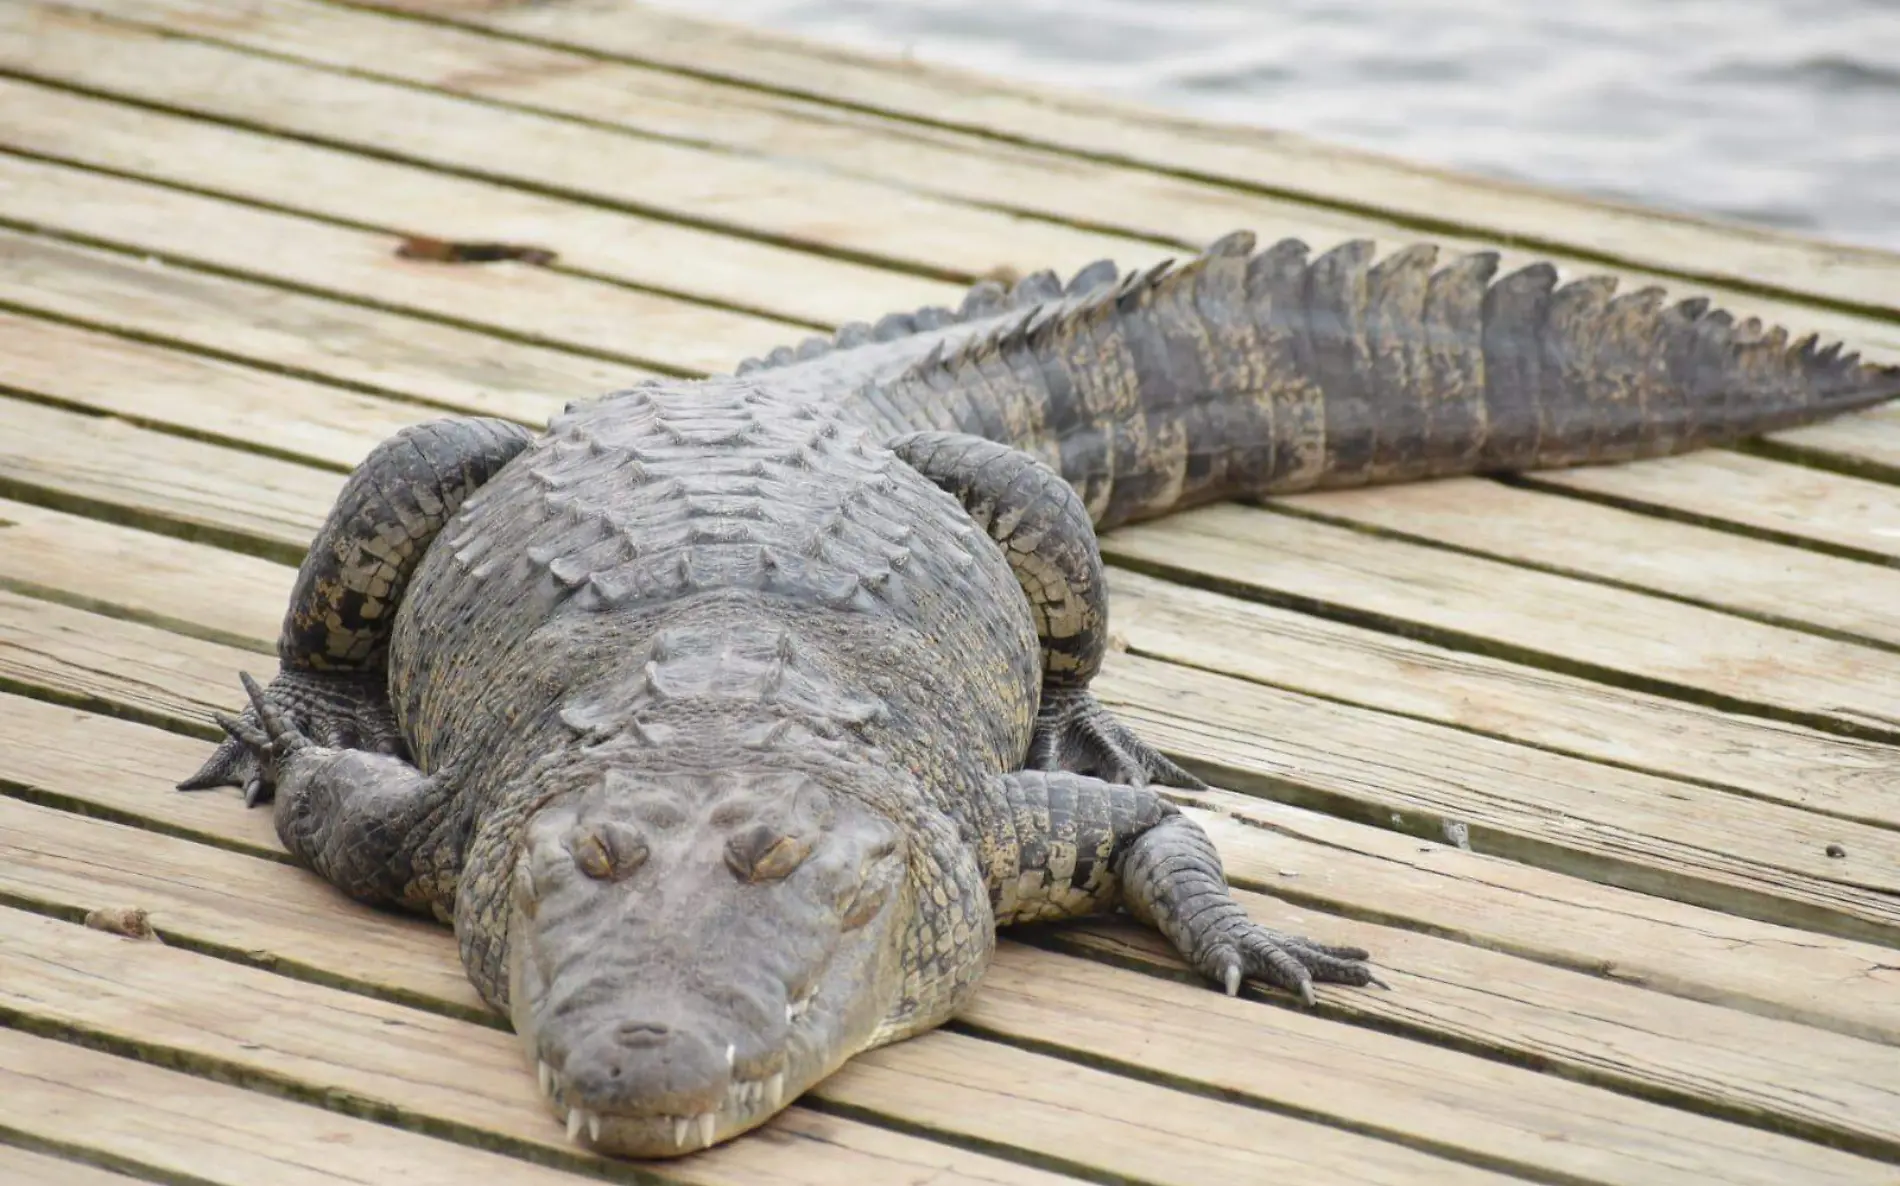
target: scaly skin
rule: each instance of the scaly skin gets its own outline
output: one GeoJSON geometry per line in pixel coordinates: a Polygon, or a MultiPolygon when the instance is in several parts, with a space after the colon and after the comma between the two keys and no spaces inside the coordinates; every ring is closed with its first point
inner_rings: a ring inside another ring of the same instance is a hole
{"type": "Polygon", "coordinates": [[[1102,709],[1087,690],[1105,654],[1107,609],[1096,529],[1226,497],[1661,455],[1823,417],[1900,393],[1900,375],[1649,291],[1616,298],[1602,279],[1558,287],[1544,265],[1490,282],[1496,260],[1410,248],[1373,265],[1369,245],[1350,244],[1311,261],[1297,242],[1256,253],[1236,234],[1185,265],[1120,279],[1111,265],[973,290],[963,309],[890,316],[698,383],[661,381],[571,407],[538,439],[497,421],[453,420],[405,430],[358,467],[304,565],[281,640],[282,667],[188,787],[241,784],[252,801],[274,796],[278,832],[294,855],[357,899],[397,904],[453,922],[472,983],[513,1021],[569,1134],[609,1153],[660,1158],[703,1147],[761,1123],[856,1052],[930,1028],[952,1015],[980,980],[1000,925],[1121,909],[1160,930],[1195,968],[1231,993],[1250,976],[1313,1000],[1313,983],[1376,984],[1363,952],[1275,933],[1247,919],[1228,891],[1212,842],[1149,784],[1199,785],[1102,709]]]}

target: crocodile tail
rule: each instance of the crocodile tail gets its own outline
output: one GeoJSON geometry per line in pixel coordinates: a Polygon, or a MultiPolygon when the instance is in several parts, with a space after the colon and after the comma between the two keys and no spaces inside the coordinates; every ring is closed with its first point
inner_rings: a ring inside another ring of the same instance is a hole
{"type": "Polygon", "coordinates": [[[1466,254],[1439,267],[1437,248],[1418,244],[1376,261],[1370,241],[1349,242],[1316,257],[1294,239],[1255,253],[1252,235],[1237,232],[1181,266],[1167,264],[1035,305],[971,332],[938,340],[932,353],[902,370],[858,385],[849,403],[891,433],[934,428],[983,435],[1039,455],[1078,487],[1098,525],[1108,526],[1222,498],[1655,457],[1808,422],[1900,396],[1900,368],[1863,363],[1853,354],[1713,309],[1701,298],[1669,304],[1655,287],[1619,294],[1608,276],[1559,283],[1555,268],[1542,262],[1498,278],[1495,253],[1466,254]]]}

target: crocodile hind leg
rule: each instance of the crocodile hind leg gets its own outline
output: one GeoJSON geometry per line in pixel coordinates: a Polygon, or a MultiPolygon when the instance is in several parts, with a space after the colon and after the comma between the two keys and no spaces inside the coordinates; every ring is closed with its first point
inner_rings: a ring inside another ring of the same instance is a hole
{"type": "Polygon", "coordinates": [[[1005,825],[990,830],[981,855],[999,924],[1053,921],[1123,908],[1136,919],[1160,930],[1187,962],[1233,996],[1245,978],[1262,980],[1314,1003],[1313,982],[1384,986],[1366,965],[1366,950],[1327,945],[1273,930],[1249,919],[1229,891],[1217,851],[1207,833],[1152,788],[1127,786],[1066,772],[1021,771],[999,777],[1005,825]]]}
{"type": "Polygon", "coordinates": [[[972,517],[1002,548],[1031,607],[1042,648],[1043,680],[1039,712],[1026,764],[1031,769],[1069,771],[1141,786],[1152,781],[1188,788],[1205,785],[1116,720],[1088,689],[1101,667],[1107,644],[1107,601],[1103,562],[1088,512],[1074,489],[1057,472],[1028,454],[977,436],[922,431],[895,438],[889,446],[910,466],[960,500],[972,517]]]}
{"type": "MultiPolygon", "coordinates": [[[[397,605],[429,543],[470,494],[526,446],[532,435],[519,425],[493,418],[451,418],[407,427],[378,446],[350,476],[300,568],[278,644],[280,670],[264,695],[267,702],[281,710],[301,735],[325,747],[402,756],[406,749],[389,702],[386,675],[388,641],[397,605]]],[[[255,748],[228,727],[229,737],[179,790],[198,790],[227,784],[243,788],[247,806],[270,800],[273,780],[255,748]]],[[[260,723],[253,707],[240,720],[253,735],[260,723]]]]}

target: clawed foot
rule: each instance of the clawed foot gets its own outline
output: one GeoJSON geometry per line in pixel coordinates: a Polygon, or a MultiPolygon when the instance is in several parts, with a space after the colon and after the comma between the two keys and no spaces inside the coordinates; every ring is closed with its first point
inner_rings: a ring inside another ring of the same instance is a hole
{"type": "Polygon", "coordinates": [[[247,808],[272,801],[282,759],[300,745],[314,744],[326,747],[402,755],[404,747],[377,681],[356,674],[332,675],[287,670],[276,677],[268,689],[260,688],[248,674],[240,675],[252,704],[241,716],[213,715],[229,736],[194,775],[176,785],[180,791],[194,791],[229,785],[242,788],[247,808]]]}
{"type": "Polygon", "coordinates": [[[1306,938],[1284,934],[1243,919],[1233,932],[1211,942],[1195,961],[1203,973],[1222,985],[1228,995],[1236,996],[1244,979],[1258,979],[1300,997],[1309,1006],[1317,1004],[1313,986],[1317,982],[1389,988],[1365,963],[1370,953],[1355,947],[1322,945],[1306,938]]]}
{"type": "Polygon", "coordinates": [[[1110,714],[1088,691],[1046,691],[1039,711],[1027,762],[1027,768],[1044,771],[1062,770],[1138,787],[1154,783],[1186,789],[1206,789],[1206,784],[1155,749],[1110,714]]]}

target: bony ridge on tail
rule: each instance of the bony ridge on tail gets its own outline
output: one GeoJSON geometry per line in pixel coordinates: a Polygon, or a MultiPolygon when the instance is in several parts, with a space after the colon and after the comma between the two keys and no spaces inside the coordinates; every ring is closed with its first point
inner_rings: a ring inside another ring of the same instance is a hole
{"type": "Polygon", "coordinates": [[[1121,909],[1161,931],[1208,980],[1232,993],[1249,977],[1313,1000],[1313,983],[1376,984],[1364,952],[1274,932],[1244,916],[1206,834],[1153,788],[1199,782],[1108,714],[1088,690],[1104,656],[1108,613],[1096,530],[1231,496],[1659,456],[1826,417],[1900,395],[1900,373],[1692,302],[1589,278],[1561,285],[1547,264],[1495,278],[1496,257],[1347,244],[1316,257],[1292,240],[1261,250],[1236,233],[1191,261],[1122,277],[1111,264],[973,289],[960,310],[928,309],[855,325],[700,382],[661,380],[571,406],[540,435],[494,419],[450,419],[408,428],[375,450],[350,478],[300,570],[280,641],[280,668],[187,788],[237,784],[251,803],[273,799],[277,831],[294,856],[353,897],[429,913],[454,925],[466,970],[487,1002],[510,1017],[569,1136],[605,1153],[658,1158],[696,1150],[758,1125],[859,1051],[929,1029],[952,1015],[981,980],[999,926],[1121,909]]]}

